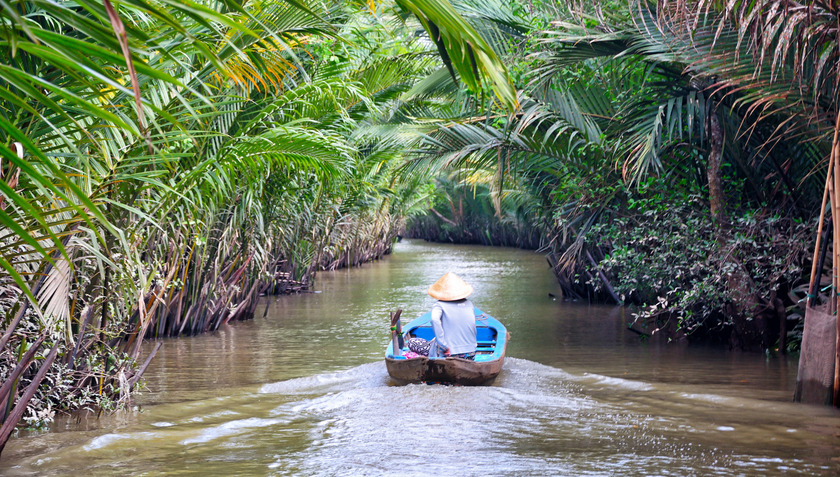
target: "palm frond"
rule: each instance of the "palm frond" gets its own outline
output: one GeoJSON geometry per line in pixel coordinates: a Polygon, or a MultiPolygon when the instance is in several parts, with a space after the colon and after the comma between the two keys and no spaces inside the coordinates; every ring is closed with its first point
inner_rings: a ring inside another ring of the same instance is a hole
{"type": "Polygon", "coordinates": [[[474,92],[481,92],[481,73],[489,80],[494,92],[505,108],[514,111],[518,106],[514,89],[507,75],[507,70],[495,53],[482,37],[475,32],[474,28],[462,18],[447,0],[397,0],[397,4],[417,17],[423,25],[432,41],[437,47],[443,61],[454,78],[456,69],[461,79],[474,92]]]}

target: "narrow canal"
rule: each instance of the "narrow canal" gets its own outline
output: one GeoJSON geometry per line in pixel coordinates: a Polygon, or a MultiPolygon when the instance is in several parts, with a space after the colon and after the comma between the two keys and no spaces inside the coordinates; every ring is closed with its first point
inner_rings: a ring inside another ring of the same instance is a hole
{"type": "Polygon", "coordinates": [[[60,420],[50,432],[23,435],[7,444],[0,467],[1,475],[304,475],[333,476],[378,475],[536,476],[557,475],[840,475],[840,413],[831,408],[791,404],[797,359],[646,342],[624,329],[629,316],[620,308],[554,301],[549,294],[560,295],[542,255],[520,250],[441,245],[405,240],[384,260],[355,269],[319,274],[315,293],[269,299],[253,321],[233,324],[212,335],[166,341],[146,375],[148,388],[136,398],[136,409],[95,419],[60,420]],[[446,271],[454,271],[474,286],[473,303],[506,324],[512,335],[504,370],[492,386],[393,385],[382,360],[388,337],[388,312],[402,307],[407,320],[420,314],[432,305],[424,290],[446,271]]]}

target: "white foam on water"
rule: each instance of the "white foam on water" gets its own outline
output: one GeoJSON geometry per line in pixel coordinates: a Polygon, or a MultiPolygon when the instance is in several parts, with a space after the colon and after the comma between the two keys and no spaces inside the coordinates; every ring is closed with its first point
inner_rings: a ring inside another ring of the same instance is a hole
{"type": "Polygon", "coordinates": [[[147,440],[153,438],[156,434],[149,432],[142,432],[138,433],[124,434],[114,433],[106,434],[92,439],[90,443],[82,447],[84,450],[89,451],[101,449],[120,441],[127,440],[135,440],[140,439],[147,440]]]}
{"type": "Polygon", "coordinates": [[[619,388],[636,391],[650,391],[656,389],[652,385],[644,382],[625,379],[594,374],[587,373],[583,376],[592,382],[614,388],[619,388]]]}
{"type": "Polygon", "coordinates": [[[250,429],[265,427],[286,423],[286,420],[278,419],[266,419],[253,417],[255,418],[250,418],[232,421],[228,422],[202,430],[197,436],[182,440],[181,444],[186,445],[200,443],[205,443],[223,437],[239,434],[250,429]]]}
{"type": "Polygon", "coordinates": [[[231,416],[240,415],[240,413],[235,411],[227,410],[217,412],[200,416],[196,416],[188,419],[184,422],[193,423],[199,423],[216,418],[231,416]]]}
{"type": "Polygon", "coordinates": [[[376,387],[386,385],[389,379],[386,372],[384,362],[374,362],[337,372],[320,374],[312,376],[297,378],[279,382],[266,384],[261,387],[258,392],[264,394],[270,393],[285,394],[308,394],[342,390],[349,385],[353,387],[376,387]]]}
{"type": "Polygon", "coordinates": [[[127,434],[105,434],[105,435],[94,438],[91,442],[83,447],[83,449],[88,451],[102,448],[116,441],[125,439],[129,439],[131,436],[127,434]]]}
{"type": "Polygon", "coordinates": [[[733,399],[720,395],[706,394],[680,393],[679,396],[688,399],[702,401],[712,403],[720,404],[729,403],[734,403],[733,399]]]}

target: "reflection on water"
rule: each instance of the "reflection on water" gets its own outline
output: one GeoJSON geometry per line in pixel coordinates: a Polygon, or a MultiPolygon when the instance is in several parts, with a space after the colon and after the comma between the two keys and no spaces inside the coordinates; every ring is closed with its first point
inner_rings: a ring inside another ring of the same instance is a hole
{"type": "Polygon", "coordinates": [[[227,327],[216,334],[166,342],[147,374],[149,390],[138,398],[140,410],[89,421],[61,423],[54,432],[17,438],[7,445],[0,467],[2,475],[149,475],[172,474],[235,475],[388,475],[421,474],[490,475],[833,475],[840,473],[840,416],[835,409],[789,404],[796,373],[796,360],[640,341],[624,329],[624,309],[553,301],[559,293],[542,256],[519,250],[435,245],[407,240],[387,259],[361,268],[319,275],[318,293],[268,299],[267,316],[227,327]],[[417,316],[432,305],[425,288],[451,269],[475,287],[473,302],[506,323],[512,335],[504,370],[492,386],[471,387],[416,385],[397,386],[388,378],[382,359],[388,336],[388,312],[402,307],[406,318],[417,316]]]}

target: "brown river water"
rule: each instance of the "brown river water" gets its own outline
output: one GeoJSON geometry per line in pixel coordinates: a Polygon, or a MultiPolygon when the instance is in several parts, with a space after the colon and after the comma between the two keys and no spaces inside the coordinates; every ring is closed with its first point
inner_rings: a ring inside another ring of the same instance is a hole
{"type": "Polygon", "coordinates": [[[354,269],[319,274],[314,294],[267,298],[254,320],[233,324],[213,334],[166,341],[145,376],[148,387],[137,396],[134,409],[93,419],[59,419],[49,432],[25,433],[11,440],[1,456],[0,475],[48,475],[357,476],[402,475],[505,476],[630,475],[689,476],[840,475],[840,412],[833,408],[792,404],[797,359],[644,341],[625,329],[631,313],[619,307],[556,302],[548,294],[561,294],[543,256],[532,252],[501,248],[444,245],[405,240],[386,259],[354,269]],[[454,271],[474,286],[473,303],[505,323],[512,335],[504,370],[491,386],[467,387],[419,384],[398,387],[388,377],[383,360],[388,337],[388,312],[403,307],[404,323],[428,309],[433,302],[424,290],[447,271],[454,271]]]}

